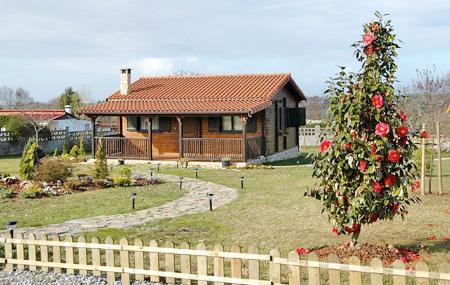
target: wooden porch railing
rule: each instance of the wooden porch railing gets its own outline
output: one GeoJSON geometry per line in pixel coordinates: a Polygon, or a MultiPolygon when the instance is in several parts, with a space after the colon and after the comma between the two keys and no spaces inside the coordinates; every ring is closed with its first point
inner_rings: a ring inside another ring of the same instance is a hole
{"type": "MultiPolygon", "coordinates": [[[[106,156],[108,158],[118,158],[141,159],[150,159],[150,140],[145,138],[135,138],[113,137],[102,137],[103,145],[105,146],[106,156]]],[[[95,141],[95,146],[97,150],[98,148],[100,138],[96,136],[95,141]]]]}
{"type": "Polygon", "coordinates": [[[182,138],[183,152],[183,157],[190,159],[197,160],[203,160],[218,161],[225,157],[229,158],[235,161],[239,160],[243,160],[242,142],[242,138],[182,138]]]}
{"type": "Polygon", "coordinates": [[[253,138],[248,138],[247,140],[247,144],[246,148],[247,156],[248,159],[257,158],[258,158],[265,153],[264,150],[264,144],[263,137],[255,137],[253,138]]]}

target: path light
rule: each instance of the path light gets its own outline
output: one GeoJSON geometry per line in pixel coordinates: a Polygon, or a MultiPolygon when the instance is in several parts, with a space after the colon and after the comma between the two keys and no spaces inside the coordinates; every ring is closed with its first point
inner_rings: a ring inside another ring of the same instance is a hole
{"type": "Polygon", "coordinates": [[[195,169],[195,177],[198,178],[198,170],[200,169],[196,168],[195,169]]]}
{"type": "Polygon", "coordinates": [[[300,162],[298,159],[296,162],[297,166],[301,163],[300,162]]]}
{"type": "Polygon", "coordinates": [[[176,167],[178,168],[179,166],[179,162],[177,161],[176,167]]]}
{"type": "Polygon", "coordinates": [[[159,173],[160,169],[160,163],[158,163],[157,166],[157,170],[159,173]]]}
{"type": "Polygon", "coordinates": [[[179,177],[179,189],[182,190],[183,181],[183,177],[179,177]]]}
{"type": "Polygon", "coordinates": [[[244,188],[244,176],[241,176],[240,178],[241,188],[244,188]]]}
{"type": "Polygon", "coordinates": [[[155,169],[151,168],[151,175],[150,176],[152,180],[153,178],[153,170],[155,169]]]}
{"type": "Polygon", "coordinates": [[[135,208],[135,202],[137,195],[136,191],[135,193],[134,191],[131,195],[132,203],[132,210],[136,209],[135,208]]]}
{"type": "Polygon", "coordinates": [[[17,222],[12,220],[13,221],[9,221],[6,223],[6,227],[9,231],[11,237],[15,236],[14,235],[14,229],[16,228],[17,222]]]}
{"type": "Polygon", "coordinates": [[[212,199],[212,198],[214,194],[212,193],[207,193],[207,195],[209,202],[209,208],[211,212],[213,210],[212,199]]]}

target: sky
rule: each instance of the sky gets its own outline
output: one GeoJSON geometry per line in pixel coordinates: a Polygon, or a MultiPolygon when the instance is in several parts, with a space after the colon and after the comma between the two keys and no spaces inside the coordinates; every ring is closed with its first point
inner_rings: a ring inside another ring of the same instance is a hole
{"type": "Polygon", "coordinates": [[[307,96],[321,95],[326,87],[326,81],[337,72],[339,66],[347,66],[350,70],[357,71],[359,67],[353,55],[351,44],[361,38],[363,23],[374,19],[374,12],[388,13],[398,36],[402,41],[398,59],[398,86],[407,85],[415,75],[415,70],[435,66],[438,73],[444,75],[450,71],[450,0],[348,0],[344,1],[260,0],[81,0],[74,1],[46,0],[0,0],[0,86],[23,87],[37,100],[46,101],[58,96],[68,86],[78,89],[88,90],[92,101],[102,100],[119,88],[120,68],[132,68],[132,81],[144,76],[168,75],[181,71],[209,74],[261,73],[289,72],[307,96]]]}

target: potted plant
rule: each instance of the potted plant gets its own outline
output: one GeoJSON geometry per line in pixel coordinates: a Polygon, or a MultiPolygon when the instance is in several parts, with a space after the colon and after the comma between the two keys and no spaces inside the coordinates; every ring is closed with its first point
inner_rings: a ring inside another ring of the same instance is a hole
{"type": "Polygon", "coordinates": [[[227,168],[227,167],[231,166],[231,159],[227,157],[223,157],[221,161],[222,161],[222,166],[223,168],[227,168]]]}

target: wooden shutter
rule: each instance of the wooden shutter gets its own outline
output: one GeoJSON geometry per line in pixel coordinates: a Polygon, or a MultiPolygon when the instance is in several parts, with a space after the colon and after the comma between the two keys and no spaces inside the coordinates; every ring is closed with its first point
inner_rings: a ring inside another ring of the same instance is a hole
{"type": "Polygon", "coordinates": [[[220,132],[221,130],[221,117],[208,117],[208,132],[212,133],[215,132],[220,132]]]}
{"type": "Polygon", "coordinates": [[[305,108],[289,108],[287,109],[288,117],[287,115],[288,123],[288,127],[298,127],[304,125],[306,125],[306,116],[305,108]]]}
{"type": "Polygon", "coordinates": [[[171,118],[169,117],[160,117],[159,120],[159,130],[162,132],[170,132],[171,130],[171,118]]]}
{"type": "Polygon", "coordinates": [[[250,133],[255,133],[257,130],[257,118],[254,116],[250,118],[247,124],[247,132],[250,133]]]}

